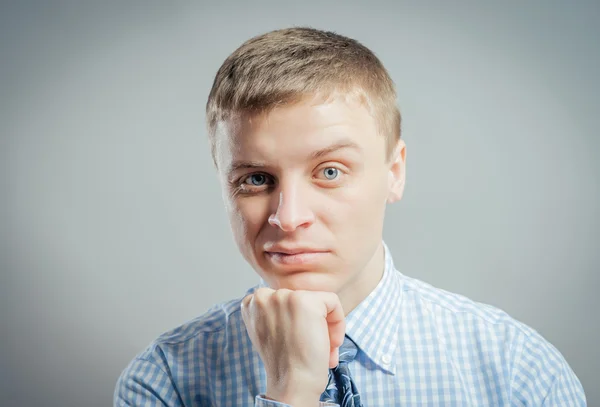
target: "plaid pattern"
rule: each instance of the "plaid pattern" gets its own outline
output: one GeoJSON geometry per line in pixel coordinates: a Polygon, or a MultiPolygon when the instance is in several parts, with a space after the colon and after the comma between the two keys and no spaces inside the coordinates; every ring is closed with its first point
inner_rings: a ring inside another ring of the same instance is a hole
{"type": "MultiPolygon", "coordinates": [[[[534,330],[498,309],[437,288],[402,274],[395,269],[388,247],[384,243],[386,264],[382,279],[374,290],[346,318],[346,332],[358,346],[358,353],[348,365],[364,406],[586,406],[586,399],[580,382],[559,351],[534,330]]],[[[266,374],[258,353],[254,351],[241,316],[239,298],[213,307],[197,318],[159,337],[132,360],[118,379],[114,394],[114,406],[247,406],[284,406],[284,404],[262,398],[266,388],[266,374]]],[[[261,279],[260,284],[248,290],[247,294],[266,283],[261,279]]]]}

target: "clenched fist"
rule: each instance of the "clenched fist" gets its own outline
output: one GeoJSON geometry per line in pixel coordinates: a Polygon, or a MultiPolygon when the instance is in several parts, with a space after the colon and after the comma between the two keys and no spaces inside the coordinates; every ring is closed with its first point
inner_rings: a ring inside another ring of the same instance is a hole
{"type": "Polygon", "coordinates": [[[327,292],[281,289],[275,290],[263,286],[243,299],[241,305],[242,316],[254,348],[258,351],[265,367],[267,378],[266,397],[299,407],[318,405],[320,395],[325,389],[328,379],[328,369],[338,365],[339,348],[343,342],[345,333],[345,317],[339,298],[335,293],[327,292]]]}

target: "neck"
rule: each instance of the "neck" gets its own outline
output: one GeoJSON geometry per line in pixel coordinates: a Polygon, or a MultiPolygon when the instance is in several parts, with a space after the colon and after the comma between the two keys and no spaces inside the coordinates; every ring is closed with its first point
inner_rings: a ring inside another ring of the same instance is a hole
{"type": "Polygon", "coordinates": [[[339,297],[346,316],[360,304],[377,286],[381,280],[384,272],[385,262],[385,251],[382,243],[380,242],[373,256],[370,260],[367,265],[360,273],[338,292],[339,297]]]}

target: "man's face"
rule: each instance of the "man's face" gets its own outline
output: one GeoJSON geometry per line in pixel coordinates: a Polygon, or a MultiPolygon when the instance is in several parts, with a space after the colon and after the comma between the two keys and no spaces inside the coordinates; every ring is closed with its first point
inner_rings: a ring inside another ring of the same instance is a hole
{"type": "Polygon", "coordinates": [[[401,198],[404,178],[404,144],[401,140],[392,159],[386,160],[386,140],[376,131],[376,123],[364,106],[357,103],[336,99],[324,104],[307,101],[276,109],[265,115],[234,119],[222,124],[217,133],[216,157],[225,202],[235,240],[243,256],[273,289],[285,288],[339,292],[343,291],[358,292],[367,281],[370,268],[383,266],[381,243],[385,204],[401,198]]]}

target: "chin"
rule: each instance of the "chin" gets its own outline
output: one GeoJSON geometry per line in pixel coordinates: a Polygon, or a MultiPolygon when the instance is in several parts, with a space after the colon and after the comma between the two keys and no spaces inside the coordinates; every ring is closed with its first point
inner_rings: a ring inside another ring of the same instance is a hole
{"type": "Polygon", "coordinates": [[[328,291],[333,292],[337,291],[335,287],[335,283],[334,276],[325,272],[320,272],[304,270],[300,270],[296,271],[283,273],[276,271],[267,272],[263,278],[273,289],[279,289],[284,288],[294,290],[321,291],[328,291]]]}

